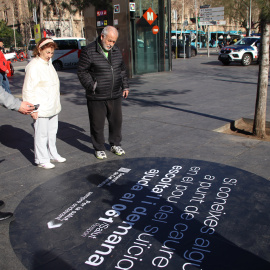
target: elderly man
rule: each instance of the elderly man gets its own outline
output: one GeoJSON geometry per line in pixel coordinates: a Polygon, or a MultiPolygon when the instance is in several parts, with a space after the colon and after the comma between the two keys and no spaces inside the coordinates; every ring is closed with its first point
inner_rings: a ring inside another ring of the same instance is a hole
{"type": "MultiPolygon", "coordinates": [[[[5,90],[1,85],[0,88],[0,104],[5,106],[5,107],[9,109],[18,111],[23,114],[30,114],[34,109],[34,105],[28,102],[23,102],[16,98],[12,95],[5,91],[5,90]]],[[[7,219],[13,216],[13,214],[9,212],[0,212],[0,221],[7,219]]],[[[1,209],[4,205],[4,203],[1,199],[0,201],[0,207],[1,209]]]]}
{"type": "Polygon", "coordinates": [[[116,28],[112,26],[108,26],[103,29],[100,37],[95,41],[91,43],[82,50],[78,65],[78,76],[80,81],[86,92],[87,103],[89,115],[91,136],[93,146],[95,150],[95,154],[98,159],[103,159],[107,158],[105,151],[104,127],[106,118],[107,118],[109,126],[109,141],[111,148],[111,152],[117,155],[122,155],[126,153],[121,147],[122,133],[121,135],[122,123],[122,97],[127,98],[129,91],[128,79],[126,70],[120,50],[115,44],[118,38],[118,32],[116,28]]]}

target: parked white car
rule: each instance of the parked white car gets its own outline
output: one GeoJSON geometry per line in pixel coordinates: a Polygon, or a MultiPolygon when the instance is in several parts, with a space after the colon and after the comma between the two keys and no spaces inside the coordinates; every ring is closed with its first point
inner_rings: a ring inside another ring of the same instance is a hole
{"type": "MultiPolygon", "coordinates": [[[[85,38],[72,37],[68,37],[54,38],[55,37],[52,38],[57,45],[58,49],[55,50],[52,58],[52,62],[54,66],[57,71],[66,68],[75,68],[77,65],[81,51],[86,45],[86,41],[85,38]]],[[[30,40],[30,41],[27,53],[28,57],[28,61],[30,61],[33,56],[33,50],[35,46],[35,40],[30,40]]]]}
{"type": "Polygon", "coordinates": [[[251,64],[254,61],[258,61],[260,41],[260,37],[253,36],[251,37],[247,37],[243,38],[234,44],[232,45],[227,46],[221,49],[219,55],[218,60],[222,62],[224,65],[228,65],[232,62],[238,62],[242,64],[243,66],[247,66],[251,64]]]}

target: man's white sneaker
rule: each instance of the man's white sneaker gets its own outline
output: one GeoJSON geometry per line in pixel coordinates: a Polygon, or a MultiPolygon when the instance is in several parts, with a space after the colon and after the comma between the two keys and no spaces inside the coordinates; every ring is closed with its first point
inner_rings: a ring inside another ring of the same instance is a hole
{"type": "Polygon", "coordinates": [[[55,165],[51,163],[40,163],[42,164],[38,164],[38,167],[46,169],[51,169],[55,167],[55,165]]]}
{"type": "Polygon", "coordinates": [[[95,154],[96,158],[100,159],[103,160],[101,159],[106,159],[107,157],[105,151],[96,151],[95,154]]]}
{"type": "Polygon", "coordinates": [[[51,162],[55,162],[62,163],[66,161],[66,158],[61,157],[57,159],[51,159],[51,162]]]}
{"type": "Polygon", "coordinates": [[[126,153],[125,152],[120,146],[112,146],[111,148],[111,152],[115,154],[120,156],[126,153]]]}

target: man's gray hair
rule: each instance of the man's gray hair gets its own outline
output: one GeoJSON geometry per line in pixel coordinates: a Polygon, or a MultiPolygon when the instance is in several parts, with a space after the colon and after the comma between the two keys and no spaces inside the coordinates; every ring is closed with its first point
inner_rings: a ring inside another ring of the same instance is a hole
{"type": "Polygon", "coordinates": [[[109,32],[113,32],[119,36],[118,30],[113,26],[107,26],[102,30],[101,35],[106,36],[107,36],[107,35],[109,32]]]}

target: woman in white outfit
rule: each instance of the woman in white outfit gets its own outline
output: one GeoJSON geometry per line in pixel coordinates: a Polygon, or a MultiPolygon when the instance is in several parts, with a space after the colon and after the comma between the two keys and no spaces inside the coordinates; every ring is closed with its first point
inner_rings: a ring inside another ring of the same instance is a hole
{"type": "Polygon", "coordinates": [[[35,163],[41,168],[50,169],[56,166],[50,162],[64,162],[67,160],[58,154],[56,147],[56,136],[58,128],[58,115],[61,110],[60,97],[60,85],[58,76],[52,64],[51,58],[52,58],[56,45],[52,39],[46,38],[42,38],[36,46],[33,53],[35,57],[31,61],[26,67],[26,73],[23,88],[23,100],[30,102],[35,105],[39,104],[38,109],[34,111],[31,115],[34,120],[34,127],[35,131],[34,138],[35,163]]]}

